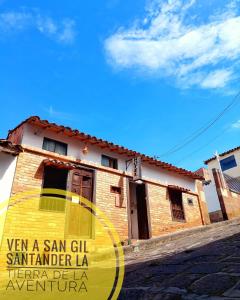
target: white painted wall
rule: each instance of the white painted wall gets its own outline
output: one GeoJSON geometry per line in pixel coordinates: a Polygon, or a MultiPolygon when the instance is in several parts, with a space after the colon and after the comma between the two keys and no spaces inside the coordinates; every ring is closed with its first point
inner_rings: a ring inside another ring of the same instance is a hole
{"type": "Polygon", "coordinates": [[[155,166],[148,165],[144,165],[143,168],[142,172],[143,178],[157,180],[164,184],[169,185],[175,185],[183,187],[190,190],[195,191],[195,182],[193,179],[173,173],[155,166]]]}
{"type": "MultiPolygon", "coordinates": [[[[240,150],[238,150],[223,156],[220,156],[219,159],[221,160],[225,158],[229,157],[233,155],[235,156],[235,161],[236,159],[237,166],[228,170],[225,170],[224,173],[226,173],[228,175],[237,178],[235,177],[240,177],[240,150]]],[[[218,163],[216,159],[214,159],[208,163],[208,168],[210,172],[213,168],[219,169],[220,168],[218,163]]],[[[210,173],[212,173],[211,171],[210,173]]]]}
{"type": "Polygon", "coordinates": [[[4,201],[4,200],[9,198],[11,191],[11,189],[15,172],[17,157],[3,152],[0,152],[0,201],[4,201]]]}
{"type": "Polygon", "coordinates": [[[211,181],[210,185],[204,186],[204,190],[207,203],[209,212],[213,212],[219,210],[221,210],[220,204],[216,189],[215,182],[211,181]]]}
{"type": "Polygon", "coordinates": [[[12,185],[16,167],[17,157],[3,152],[0,152],[0,243],[1,243],[4,224],[6,216],[8,201],[9,198],[11,193],[12,185]]]}
{"type": "MultiPolygon", "coordinates": [[[[209,212],[211,212],[222,209],[220,207],[219,199],[217,193],[214,179],[212,169],[216,169],[220,170],[220,166],[216,158],[208,163],[208,168],[211,182],[210,185],[204,187],[206,198],[208,204],[209,212]]],[[[240,177],[240,150],[238,150],[223,156],[220,156],[219,159],[221,160],[230,156],[234,155],[236,160],[237,166],[228,170],[226,170],[223,172],[230,176],[235,177],[240,177]]]]}
{"type": "MultiPolygon", "coordinates": [[[[84,155],[81,150],[84,146],[84,143],[73,138],[67,137],[61,133],[57,134],[46,130],[41,129],[25,123],[22,144],[28,145],[33,147],[42,148],[43,138],[46,137],[54,139],[68,144],[68,156],[72,156],[74,158],[82,159],[94,163],[101,165],[101,155],[105,154],[118,159],[118,169],[124,171],[126,170],[126,165],[125,161],[130,158],[120,155],[116,154],[113,152],[107,151],[96,146],[89,145],[89,150],[88,154],[84,155]]],[[[195,180],[190,178],[179,175],[173,172],[170,172],[155,166],[151,166],[145,163],[142,168],[142,174],[144,179],[150,179],[159,181],[160,183],[181,186],[181,187],[195,191],[195,180]]],[[[131,174],[131,165],[128,170],[131,174]]]]}

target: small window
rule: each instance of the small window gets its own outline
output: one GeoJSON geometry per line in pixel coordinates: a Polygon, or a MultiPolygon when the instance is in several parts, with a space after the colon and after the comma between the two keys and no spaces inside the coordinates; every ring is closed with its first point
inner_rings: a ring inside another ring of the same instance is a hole
{"type": "Polygon", "coordinates": [[[187,200],[189,205],[193,205],[193,199],[189,198],[187,200]]]}
{"type": "Polygon", "coordinates": [[[57,141],[47,138],[44,137],[43,143],[43,147],[41,147],[45,150],[57,153],[63,155],[67,155],[67,144],[57,141]]]}
{"type": "Polygon", "coordinates": [[[110,189],[111,193],[120,194],[121,194],[121,187],[115,186],[111,186],[110,189]]]}
{"type": "MultiPolygon", "coordinates": [[[[48,189],[55,189],[66,190],[68,172],[67,170],[55,168],[50,166],[46,166],[44,170],[43,188],[48,189]]],[[[64,212],[65,210],[66,198],[62,195],[58,195],[42,193],[40,200],[40,210],[55,211],[60,212],[64,212]]]]}
{"type": "Polygon", "coordinates": [[[233,155],[231,156],[230,156],[226,158],[221,160],[220,162],[222,170],[223,171],[236,167],[237,165],[235,158],[235,156],[233,155]]]}
{"type": "Polygon", "coordinates": [[[169,198],[171,203],[172,217],[174,221],[185,221],[185,217],[184,213],[182,197],[182,192],[178,190],[170,189],[169,190],[169,198]]]}
{"type": "Polygon", "coordinates": [[[104,155],[102,155],[102,166],[109,167],[109,168],[118,169],[118,163],[117,159],[104,155]]]}

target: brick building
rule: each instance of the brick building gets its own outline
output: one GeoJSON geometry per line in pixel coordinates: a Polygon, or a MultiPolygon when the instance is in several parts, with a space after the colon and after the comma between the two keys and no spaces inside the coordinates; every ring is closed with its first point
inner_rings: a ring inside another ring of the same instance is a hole
{"type": "Polygon", "coordinates": [[[207,165],[208,169],[204,171],[206,179],[208,184],[204,186],[204,189],[208,205],[209,210],[210,218],[213,222],[218,221],[231,219],[240,216],[240,147],[236,147],[213,157],[205,161],[206,166],[207,165]]]}
{"type": "MultiPolygon", "coordinates": [[[[35,116],[24,121],[14,129],[9,131],[8,140],[12,145],[21,145],[22,151],[17,152],[16,167],[11,192],[13,199],[19,193],[34,189],[35,199],[18,203],[14,209],[8,211],[8,220],[3,233],[7,235],[13,232],[20,235],[28,232],[29,228],[37,234],[56,236],[56,231],[62,239],[78,236],[81,220],[72,226],[70,221],[74,220],[74,209],[67,212],[67,208],[74,199],[60,201],[56,199],[48,199],[41,194],[42,188],[54,188],[68,190],[86,198],[93,203],[107,215],[119,233],[122,241],[133,239],[146,239],[185,228],[204,225],[209,223],[208,211],[202,186],[202,177],[194,173],[120,146],[66,127],[54,124],[35,116]]],[[[11,208],[15,203],[8,203],[11,208]]]]}

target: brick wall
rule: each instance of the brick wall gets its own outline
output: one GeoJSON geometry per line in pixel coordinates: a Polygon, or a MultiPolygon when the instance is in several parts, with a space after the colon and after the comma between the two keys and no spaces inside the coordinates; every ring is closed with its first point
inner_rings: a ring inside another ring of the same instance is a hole
{"type": "MultiPolygon", "coordinates": [[[[16,204],[17,199],[12,199],[11,207],[8,212],[7,221],[5,229],[5,235],[15,235],[29,233],[28,227],[32,235],[37,234],[39,239],[46,238],[46,232],[49,238],[56,238],[56,231],[60,239],[64,238],[65,222],[65,214],[60,212],[39,211],[39,198],[42,184],[43,170],[42,161],[50,156],[49,152],[45,151],[37,152],[28,150],[19,154],[16,170],[12,193],[13,196],[25,191],[34,189],[36,196],[34,199],[26,199],[16,204]]],[[[128,189],[127,184],[128,180],[126,176],[120,172],[102,167],[96,169],[95,188],[95,199],[97,207],[105,213],[119,233],[121,240],[126,240],[128,237],[128,189]],[[110,191],[110,186],[121,187],[121,196],[110,191]]],[[[183,193],[183,203],[186,220],[185,222],[177,222],[172,220],[171,210],[166,187],[157,184],[147,183],[149,207],[150,223],[152,231],[152,236],[157,236],[164,233],[191,227],[202,225],[202,218],[199,206],[200,203],[197,195],[189,193],[183,193]],[[187,199],[190,198],[193,200],[193,205],[189,205],[187,199]]],[[[66,157],[52,153],[51,156],[59,159],[66,160],[66,157]]]]}
{"type": "Polygon", "coordinates": [[[225,184],[220,172],[216,169],[213,169],[213,174],[215,182],[220,204],[223,217],[224,220],[227,220],[235,218],[240,216],[240,194],[236,193],[237,192],[230,191],[226,184],[225,184]]]}
{"type": "Polygon", "coordinates": [[[196,181],[196,189],[198,193],[199,197],[199,204],[201,209],[201,213],[204,225],[205,224],[209,224],[211,223],[209,215],[208,208],[205,195],[203,188],[203,183],[201,181],[197,180],[196,181]]]}
{"type": "Polygon", "coordinates": [[[122,176],[108,173],[103,171],[98,170],[96,177],[96,204],[99,209],[104,212],[113,224],[115,228],[118,232],[122,240],[128,239],[128,227],[127,204],[127,195],[126,182],[126,178],[122,176]],[[111,186],[120,187],[121,189],[121,195],[119,195],[110,191],[111,186]]]}
{"type": "Polygon", "coordinates": [[[220,210],[216,210],[218,211],[210,212],[209,215],[211,223],[219,222],[224,220],[223,218],[222,211],[220,210]]]}
{"type": "MultiPolygon", "coordinates": [[[[42,155],[38,155],[26,151],[26,152],[19,154],[12,192],[12,196],[25,191],[33,190],[36,195],[35,200],[24,200],[16,205],[15,200],[12,200],[13,207],[8,211],[8,220],[5,232],[10,230],[9,226],[12,232],[18,233],[19,229],[23,230],[23,226],[24,224],[27,232],[28,225],[31,226],[31,231],[36,232],[40,229],[44,236],[46,231],[49,237],[51,238],[56,236],[56,228],[58,228],[58,232],[64,237],[64,227],[65,213],[57,212],[39,211],[39,198],[41,190],[43,177],[43,168],[42,161],[48,157],[46,152],[44,150],[42,155]]],[[[122,239],[128,239],[127,204],[126,178],[122,176],[99,170],[96,171],[95,188],[95,196],[97,207],[105,213],[119,233],[122,239]],[[117,187],[121,187],[121,195],[109,191],[111,186],[117,187]]],[[[53,154],[57,158],[61,158],[61,156],[53,154]]]]}
{"type": "Polygon", "coordinates": [[[151,184],[148,184],[148,195],[150,211],[152,232],[152,236],[155,237],[165,233],[167,233],[186,228],[202,225],[201,215],[197,196],[187,193],[183,193],[183,204],[185,216],[185,221],[173,221],[172,216],[171,210],[171,206],[166,187],[163,187],[151,184]],[[188,198],[191,198],[193,201],[193,205],[188,205],[188,198]]]}

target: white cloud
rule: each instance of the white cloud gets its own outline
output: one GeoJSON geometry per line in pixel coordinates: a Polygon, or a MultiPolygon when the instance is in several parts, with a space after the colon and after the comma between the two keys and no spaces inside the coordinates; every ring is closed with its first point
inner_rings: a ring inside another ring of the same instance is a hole
{"type": "Polygon", "coordinates": [[[66,43],[70,43],[74,42],[75,37],[76,35],[76,33],[74,29],[75,26],[75,22],[72,20],[65,20],[63,24],[64,26],[62,31],[59,36],[59,40],[62,42],[66,43]]]}
{"type": "Polygon", "coordinates": [[[20,30],[24,29],[30,25],[32,21],[32,15],[28,13],[22,12],[8,12],[4,13],[1,13],[0,16],[0,31],[3,32],[8,32],[12,30],[20,30]]]}
{"type": "Polygon", "coordinates": [[[240,120],[236,121],[236,122],[232,124],[232,128],[235,129],[240,129],[240,120]]]}
{"type": "Polygon", "coordinates": [[[24,11],[16,12],[12,11],[10,12],[6,12],[0,13],[0,35],[6,35],[10,33],[14,33],[32,28],[37,30],[40,33],[58,42],[66,44],[70,44],[74,42],[76,36],[75,23],[72,19],[66,19],[57,21],[50,17],[35,11],[28,12],[24,11]]]}
{"type": "Polygon", "coordinates": [[[142,70],[146,70],[163,77],[173,77],[180,86],[187,87],[196,85],[202,88],[220,88],[225,86],[235,78],[234,73],[236,72],[237,62],[240,58],[240,17],[237,13],[236,1],[229,2],[222,12],[212,13],[205,21],[201,20],[197,20],[191,9],[193,9],[197,2],[196,0],[174,0],[160,1],[153,1],[146,11],[146,15],[142,21],[135,22],[131,28],[127,29],[121,29],[105,40],[105,48],[110,62],[115,66],[122,68],[138,68],[142,70]]]}
{"type": "Polygon", "coordinates": [[[66,112],[55,110],[51,104],[49,107],[44,109],[50,117],[58,119],[72,120],[74,116],[75,115],[66,112]]]}
{"type": "Polygon", "coordinates": [[[201,83],[200,83],[203,88],[212,88],[223,87],[231,80],[232,76],[232,72],[227,70],[217,70],[208,74],[207,77],[202,80],[201,83]]]}

